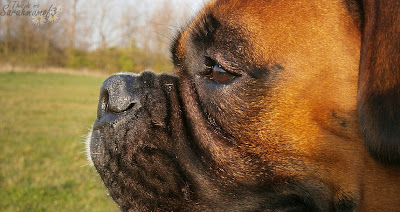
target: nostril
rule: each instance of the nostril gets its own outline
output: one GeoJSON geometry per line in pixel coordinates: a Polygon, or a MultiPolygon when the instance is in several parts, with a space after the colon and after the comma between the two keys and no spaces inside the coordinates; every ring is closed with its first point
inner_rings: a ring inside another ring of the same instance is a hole
{"type": "Polygon", "coordinates": [[[133,75],[114,75],[105,80],[101,88],[99,101],[98,108],[97,118],[99,119],[108,114],[116,114],[128,111],[129,110],[135,110],[140,108],[141,106],[139,98],[141,92],[137,88],[137,77],[133,75]]]}
{"type": "Polygon", "coordinates": [[[134,108],[139,108],[140,106],[140,105],[139,101],[136,101],[135,98],[132,97],[130,98],[116,99],[117,100],[110,99],[107,108],[106,113],[122,113],[130,110],[134,108]]]}
{"type": "Polygon", "coordinates": [[[100,118],[106,114],[104,113],[110,112],[108,111],[109,105],[109,94],[107,90],[103,90],[100,96],[100,100],[99,102],[97,114],[97,118],[100,118]]]}
{"type": "Polygon", "coordinates": [[[135,106],[135,104],[137,103],[133,102],[128,105],[128,106],[123,112],[127,111],[131,109],[135,106]]]}
{"type": "Polygon", "coordinates": [[[98,108],[97,118],[102,118],[105,114],[110,113],[120,113],[128,111],[132,109],[132,108],[136,108],[140,107],[140,103],[131,99],[123,99],[123,101],[120,100],[122,99],[116,98],[112,98],[107,90],[103,90],[105,91],[102,91],[99,103],[98,108]]]}

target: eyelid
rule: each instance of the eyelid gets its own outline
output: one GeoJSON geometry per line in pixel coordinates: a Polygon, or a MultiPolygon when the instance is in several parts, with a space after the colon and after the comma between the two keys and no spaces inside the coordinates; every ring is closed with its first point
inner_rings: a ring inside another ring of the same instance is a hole
{"type": "Polygon", "coordinates": [[[207,56],[205,56],[205,60],[205,66],[208,68],[212,68],[216,65],[217,65],[228,73],[233,75],[236,76],[241,76],[241,74],[234,68],[228,63],[230,62],[225,62],[225,60],[221,60],[215,59],[211,57],[207,56]],[[206,64],[206,63],[210,63],[208,64],[206,64]]]}

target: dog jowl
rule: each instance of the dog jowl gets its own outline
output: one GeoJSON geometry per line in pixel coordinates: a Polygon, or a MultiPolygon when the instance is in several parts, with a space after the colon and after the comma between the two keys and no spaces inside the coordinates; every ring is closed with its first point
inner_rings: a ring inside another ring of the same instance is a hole
{"type": "MultiPolygon", "coordinates": [[[[365,89],[369,69],[360,69],[363,79],[358,80],[359,64],[380,64],[374,62],[381,51],[368,48],[375,37],[369,36],[374,30],[363,30],[371,25],[367,15],[388,7],[399,10],[400,5],[391,1],[384,3],[349,1],[233,1],[211,1],[177,36],[171,48],[175,67],[174,74],[157,75],[150,72],[117,74],[107,79],[101,87],[97,117],[89,142],[89,153],[95,167],[113,199],[123,211],[368,211],[394,211],[400,207],[400,200],[396,194],[400,186],[399,153],[396,149],[396,133],[392,133],[391,143],[386,143],[370,135],[384,128],[385,124],[369,131],[375,117],[362,109],[376,104],[367,98],[370,92],[383,93],[379,90],[365,89]],[[362,37],[371,38],[371,42],[361,42],[362,37]],[[357,92],[358,84],[364,86],[362,90],[357,92]]],[[[390,42],[385,49],[399,57],[399,49],[390,50],[390,42]]],[[[400,67],[392,60],[383,67],[400,67]]],[[[386,98],[386,102],[396,104],[396,98],[386,98]]],[[[393,107],[388,107],[395,118],[398,114],[393,107]]],[[[386,83],[399,87],[399,83],[395,80],[386,83]]],[[[391,129],[397,127],[395,121],[390,123],[391,129]]],[[[396,96],[396,89],[391,89],[395,94],[385,96],[396,96]]]]}

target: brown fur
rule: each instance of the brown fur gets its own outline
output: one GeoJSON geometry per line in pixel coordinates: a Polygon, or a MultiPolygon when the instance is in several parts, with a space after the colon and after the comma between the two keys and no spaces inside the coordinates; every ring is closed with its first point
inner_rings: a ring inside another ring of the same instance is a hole
{"type": "MultiPolygon", "coordinates": [[[[363,7],[352,1],[315,0],[305,1],[282,0],[258,1],[221,0],[210,2],[179,35],[172,49],[177,78],[145,74],[133,78],[129,76],[122,80],[112,76],[102,89],[109,96],[120,97],[109,84],[119,85],[130,80],[138,91],[125,91],[140,101],[148,112],[137,109],[109,127],[95,127],[94,135],[102,138],[92,137],[92,149],[110,153],[103,155],[92,155],[94,163],[115,201],[125,210],[145,211],[156,210],[195,211],[278,211],[282,210],[307,211],[395,211],[400,209],[400,198],[396,195],[400,187],[400,170],[396,166],[399,151],[381,151],[368,143],[381,141],[368,141],[369,126],[374,119],[368,114],[361,124],[368,149],[364,145],[359,126],[357,107],[357,86],[360,57],[361,61],[358,101],[361,109],[375,103],[367,97],[389,90],[398,96],[399,76],[399,24],[382,33],[394,33],[383,40],[375,37],[370,21],[371,14],[380,15],[388,10],[399,10],[399,3],[381,3],[379,8],[369,1],[363,7]],[[211,58],[224,67],[238,73],[236,80],[225,84],[217,84],[209,80],[202,74],[206,58],[211,58]],[[143,103],[152,99],[147,93],[148,88],[160,95],[155,102],[143,103]],[[163,151],[159,154],[147,153],[143,146],[163,151]],[[386,44],[384,49],[375,45],[376,39],[386,44]],[[376,157],[387,164],[378,163],[370,156],[369,151],[376,157]],[[382,55],[393,60],[380,60],[382,55]],[[151,127],[149,122],[156,123],[156,128],[151,127]],[[116,151],[122,147],[126,153],[116,151]],[[390,44],[390,38],[397,41],[390,44]],[[363,15],[368,19],[364,24],[363,15]]],[[[388,98],[385,105],[393,116],[398,117],[399,99],[388,98]]],[[[392,146],[398,147],[399,130],[391,134],[398,140],[392,146]]],[[[391,17],[387,13],[382,19],[374,17],[379,22],[391,17]]],[[[393,19],[395,23],[400,24],[399,17],[393,19]]],[[[115,106],[116,102],[109,101],[109,106],[115,106]]]]}
{"type": "Polygon", "coordinates": [[[364,0],[365,16],[365,26],[364,30],[360,65],[359,80],[358,103],[358,109],[360,117],[360,124],[364,138],[364,141],[369,151],[374,158],[381,162],[393,165],[400,166],[400,61],[400,15],[400,1],[380,1],[364,0]]]}

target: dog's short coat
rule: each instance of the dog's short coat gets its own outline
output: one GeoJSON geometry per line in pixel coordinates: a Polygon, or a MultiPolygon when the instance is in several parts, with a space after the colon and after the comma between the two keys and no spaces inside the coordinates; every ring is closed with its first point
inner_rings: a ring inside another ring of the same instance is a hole
{"type": "Polygon", "coordinates": [[[114,200],[123,211],[400,211],[400,205],[400,88],[400,1],[348,0],[218,0],[210,2],[178,35],[172,47],[175,75],[150,73],[114,75],[105,81],[101,89],[98,116],[91,135],[90,152],[94,164],[114,200]]]}

